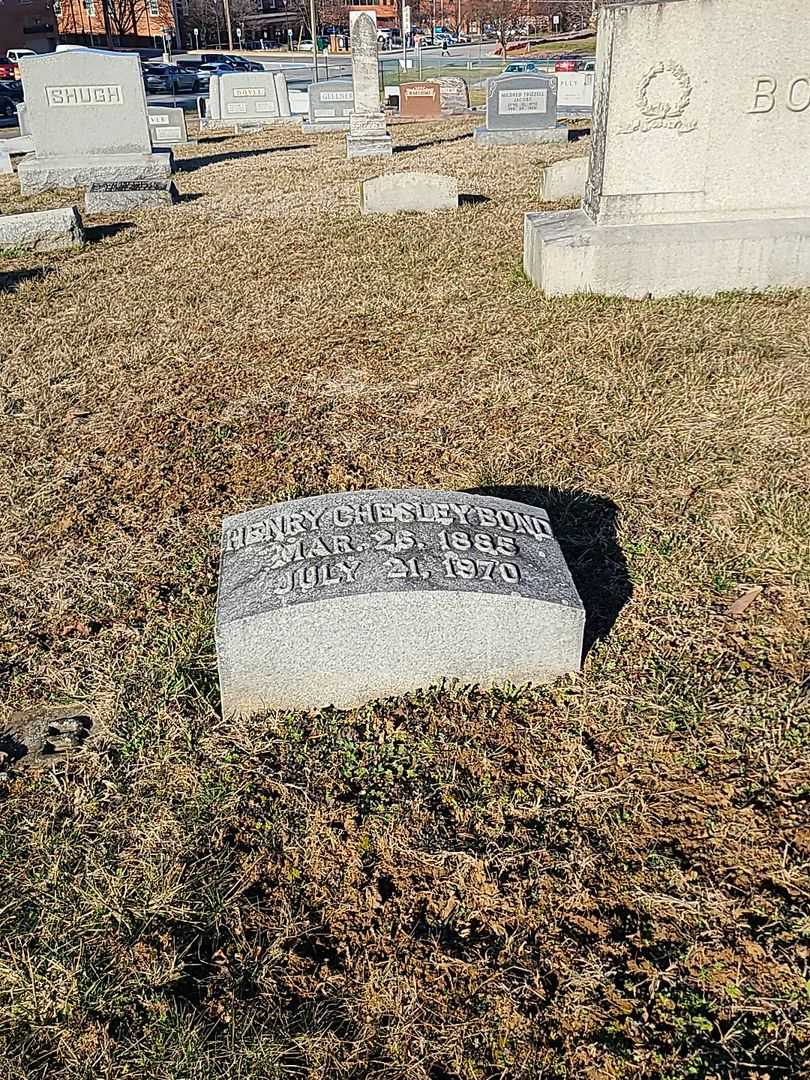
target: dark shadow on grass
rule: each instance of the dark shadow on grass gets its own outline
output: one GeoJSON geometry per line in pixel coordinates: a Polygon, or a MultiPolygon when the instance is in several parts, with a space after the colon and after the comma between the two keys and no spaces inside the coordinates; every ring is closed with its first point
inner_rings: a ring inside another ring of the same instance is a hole
{"type": "Polygon", "coordinates": [[[489,197],[479,194],[459,194],[458,199],[459,207],[470,205],[478,205],[490,202],[489,197]]]}
{"type": "Polygon", "coordinates": [[[583,659],[598,640],[605,638],[612,628],[621,610],[632,596],[632,587],[625,560],[617,539],[618,508],[611,500],[582,491],[539,486],[506,486],[472,489],[470,493],[508,499],[543,508],[547,511],[555,537],[559,543],[586,612],[583,659]]]}
{"type": "Polygon", "coordinates": [[[447,138],[439,138],[416,144],[410,144],[398,145],[393,148],[394,153],[408,152],[412,151],[425,149],[434,146],[441,146],[472,138],[472,132],[469,132],[447,138]]]}
{"type": "Polygon", "coordinates": [[[591,135],[591,128],[581,128],[577,129],[571,128],[569,131],[569,142],[574,142],[591,135]]]}
{"type": "Polygon", "coordinates": [[[131,229],[135,227],[132,222],[117,222],[104,225],[88,226],[84,226],[85,240],[91,243],[110,237],[115,236],[124,231],[131,229]]]}
{"type": "Polygon", "coordinates": [[[3,272],[0,272],[0,292],[9,292],[13,291],[23,282],[29,280],[42,280],[53,271],[51,267],[38,267],[34,268],[3,272]]]}
{"type": "Polygon", "coordinates": [[[202,193],[187,193],[178,195],[178,203],[189,203],[194,202],[204,197],[202,193]]]}
{"type": "Polygon", "coordinates": [[[226,161],[233,161],[276,153],[310,148],[312,143],[284,146],[225,152],[204,157],[190,158],[176,161],[175,168],[177,172],[191,172],[206,166],[226,161]]]}

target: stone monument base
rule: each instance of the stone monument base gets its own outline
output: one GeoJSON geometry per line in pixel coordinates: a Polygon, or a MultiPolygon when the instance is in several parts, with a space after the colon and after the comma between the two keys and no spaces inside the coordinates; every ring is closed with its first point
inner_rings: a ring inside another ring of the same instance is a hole
{"type": "Polygon", "coordinates": [[[173,160],[171,152],[158,152],[151,154],[92,156],[72,158],[65,157],[37,158],[35,153],[22,158],[18,165],[18,173],[21,194],[33,194],[38,192],[63,188],[89,187],[94,184],[125,182],[155,181],[169,178],[173,170],[173,160]]]}
{"type": "Polygon", "coordinates": [[[583,210],[550,213],[531,213],[524,216],[524,272],[547,296],[592,293],[636,298],[668,296],[683,293],[711,295],[724,291],[810,286],[810,218],[741,219],[722,221],[651,225],[596,226],[583,210]]]}
{"type": "Polygon", "coordinates": [[[155,181],[93,184],[89,187],[85,194],[84,206],[87,214],[109,214],[134,210],[153,209],[165,206],[171,206],[180,200],[175,186],[170,179],[155,181]]]}
{"type": "Polygon", "coordinates": [[[392,139],[391,135],[369,136],[354,136],[350,134],[347,137],[347,159],[351,160],[356,158],[377,157],[391,157],[393,152],[392,139]]]}
{"type": "Polygon", "coordinates": [[[322,120],[314,122],[302,119],[301,124],[301,131],[305,134],[315,134],[329,132],[348,132],[350,129],[349,117],[331,122],[322,120]]]}
{"type": "Polygon", "coordinates": [[[0,248],[22,248],[34,251],[48,251],[80,247],[84,241],[84,235],[81,218],[76,207],[72,206],[65,208],[13,215],[0,215],[0,248]]]}
{"type": "Polygon", "coordinates": [[[476,128],[474,132],[474,143],[485,148],[514,145],[526,145],[539,143],[560,142],[567,142],[569,138],[569,128],[559,125],[555,128],[497,129],[489,129],[484,126],[476,128]]]}

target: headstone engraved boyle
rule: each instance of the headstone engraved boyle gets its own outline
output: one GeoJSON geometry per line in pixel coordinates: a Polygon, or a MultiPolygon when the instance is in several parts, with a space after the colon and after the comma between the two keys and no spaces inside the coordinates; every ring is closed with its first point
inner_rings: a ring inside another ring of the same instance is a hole
{"type": "Polygon", "coordinates": [[[637,297],[810,285],[810,184],[806,181],[810,153],[810,67],[806,48],[810,14],[806,0],[785,0],[766,6],[756,0],[657,0],[605,0],[600,7],[591,160],[582,210],[525,215],[524,268],[531,280],[549,294],[592,292],[637,297]],[[722,47],[723,64],[717,64],[718,47],[722,47]]]}
{"type": "Polygon", "coordinates": [[[350,128],[347,137],[347,158],[392,156],[392,140],[387,131],[380,103],[377,50],[377,27],[375,13],[364,11],[359,13],[350,12],[350,35],[352,54],[352,76],[354,92],[353,110],[350,115],[350,128]]]}
{"type": "Polygon", "coordinates": [[[223,715],[246,715],[265,708],[351,707],[375,698],[397,695],[450,680],[483,685],[544,681],[580,667],[585,612],[544,510],[506,500],[454,492],[405,489],[362,491],[313,497],[248,511],[223,521],[216,636],[223,715]]]}

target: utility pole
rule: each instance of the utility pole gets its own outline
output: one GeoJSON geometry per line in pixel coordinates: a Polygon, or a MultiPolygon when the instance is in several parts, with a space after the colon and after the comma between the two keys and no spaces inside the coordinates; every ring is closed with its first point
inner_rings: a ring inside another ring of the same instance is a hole
{"type": "Polygon", "coordinates": [[[316,0],[310,0],[310,17],[313,47],[314,83],[319,81],[317,54],[318,50],[318,43],[316,19],[316,0]]]}
{"type": "Polygon", "coordinates": [[[228,48],[231,53],[233,50],[233,37],[231,19],[229,0],[223,0],[223,4],[228,38],[228,48]]]}

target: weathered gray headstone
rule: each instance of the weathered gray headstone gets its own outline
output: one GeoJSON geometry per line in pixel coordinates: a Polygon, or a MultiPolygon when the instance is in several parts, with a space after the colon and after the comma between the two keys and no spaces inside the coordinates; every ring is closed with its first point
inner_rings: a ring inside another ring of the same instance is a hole
{"type": "Polygon", "coordinates": [[[464,79],[456,76],[443,76],[435,80],[440,86],[441,109],[443,113],[451,114],[462,113],[469,109],[470,104],[468,87],[464,79]]]}
{"type": "Polygon", "coordinates": [[[293,122],[294,118],[291,113],[287,85],[283,72],[234,72],[212,77],[209,84],[209,95],[205,126],[233,126],[235,131],[244,131],[293,122]]]}
{"type": "Polygon", "coordinates": [[[111,182],[90,186],[85,193],[84,204],[86,214],[109,214],[134,210],[153,209],[172,205],[178,201],[179,197],[173,182],[167,179],[161,181],[127,182],[119,183],[111,182]]]}
{"type": "Polygon", "coordinates": [[[557,116],[588,117],[592,114],[595,79],[595,72],[589,71],[557,72],[557,116]]]}
{"type": "Polygon", "coordinates": [[[168,147],[188,144],[187,128],[184,109],[177,107],[158,105],[148,105],[147,114],[151,142],[154,147],[168,147]]]}
{"type": "Polygon", "coordinates": [[[350,115],[354,106],[354,96],[352,80],[342,79],[310,84],[308,94],[309,109],[308,118],[302,121],[303,132],[314,132],[335,130],[342,131],[349,131],[350,115]]]}
{"type": "Polygon", "coordinates": [[[362,157],[391,157],[392,153],[392,140],[387,131],[380,103],[377,49],[377,32],[376,15],[372,12],[365,11],[357,13],[350,11],[350,37],[352,53],[352,76],[354,92],[354,108],[350,115],[350,128],[347,137],[347,159],[362,157]]]}
{"type": "Polygon", "coordinates": [[[589,158],[585,156],[579,156],[551,163],[543,167],[541,174],[539,195],[542,200],[549,202],[572,198],[583,199],[586,182],[589,158]]]}
{"type": "Polygon", "coordinates": [[[47,251],[79,247],[85,240],[78,208],[74,207],[13,215],[0,215],[0,249],[21,248],[36,251],[47,251]]]}
{"type": "Polygon", "coordinates": [[[807,53],[808,6],[805,0],[782,0],[776,5],[764,5],[756,0],[726,0],[721,4],[695,0],[661,0],[653,4],[632,0],[605,0],[600,8],[591,164],[582,211],[526,215],[524,230],[524,269],[532,281],[549,294],[594,292],[637,297],[810,285],[810,188],[806,176],[810,152],[810,71],[807,53]]]}
{"type": "Polygon", "coordinates": [[[21,69],[26,101],[26,119],[36,150],[18,165],[21,191],[26,194],[55,188],[87,186],[92,183],[114,180],[155,180],[171,176],[171,156],[152,152],[147,120],[144,86],[139,57],[133,54],[120,54],[96,50],[79,49],[21,58],[21,69]]]}
{"type": "Polygon", "coordinates": [[[20,102],[16,104],[17,120],[21,136],[29,135],[30,133],[28,123],[26,106],[24,102],[20,102]]]}
{"type": "Polygon", "coordinates": [[[487,80],[487,101],[486,126],[475,129],[474,142],[485,147],[559,141],[568,141],[568,128],[557,123],[557,75],[524,73],[501,76],[487,80]]]}
{"type": "Polygon", "coordinates": [[[364,214],[410,212],[420,213],[458,208],[458,184],[455,178],[443,175],[412,172],[387,174],[368,179],[361,184],[361,210],[364,214]]]}
{"type": "Polygon", "coordinates": [[[247,714],[267,708],[351,707],[372,699],[401,694],[450,680],[481,685],[537,683],[580,668],[585,613],[544,510],[515,502],[461,493],[404,489],[333,494],[278,504],[224,519],[223,525],[216,633],[223,715],[247,714]]]}

